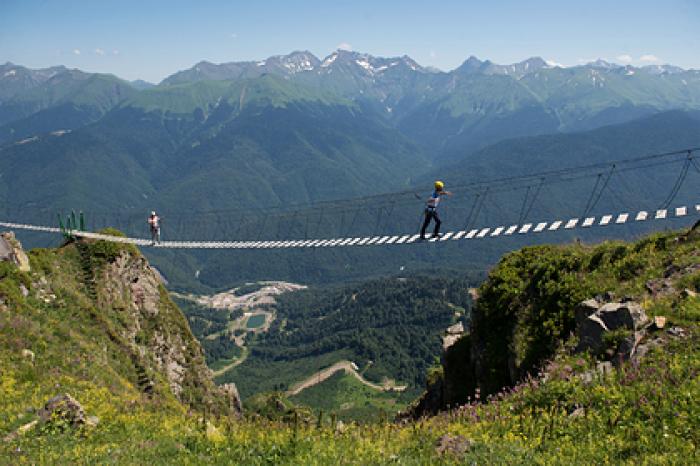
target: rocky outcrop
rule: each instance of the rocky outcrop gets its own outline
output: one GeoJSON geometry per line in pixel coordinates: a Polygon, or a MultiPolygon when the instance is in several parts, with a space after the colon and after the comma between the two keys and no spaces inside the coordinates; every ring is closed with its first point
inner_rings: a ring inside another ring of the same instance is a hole
{"type": "Polygon", "coordinates": [[[242,413],[243,408],[241,399],[239,393],[235,384],[231,383],[227,383],[220,386],[219,389],[227,401],[228,405],[229,411],[233,413],[242,413]]]}
{"type": "Polygon", "coordinates": [[[4,232],[0,234],[0,261],[9,261],[13,263],[23,272],[30,272],[30,265],[29,260],[21,245],[12,232],[4,232]]]}
{"type": "Polygon", "coordinates": [[[115,321],[119,322],[116,338],[120,339],[127,346],[136,370],[138,387],[150,395],[162,388],[163,380],[167,385],[167,389],[182,402],[199,405],[222,412],[237,415],[241,413],[241,403],[235,385],[219,388],[214,384],[211,371],[206,365],[202,348],[191,332],[185,317],[169,297],[160,276],[138,252],[125,249],[100,265],[93,268],[96,309],[111,309],[115,314],[115,321]]]}
{"type": "Polygon", "coordinates": [[[674,286],[674,282],[679,278],[685,275],[691,274],[699,270],[700,270],[700,264],[694,264],[684,267],[680,267],[673,264],[667,267],[662,277],[647,281],[645,285],[647,290],[653,297],[666,296],[678,293],[674,286]]]}
{"type": "Polygon", "coordinates": [[[607,349],[609,344],[604,337],[617,330],[625,330],[629,332],[619,346],[618,351],[627,359],[634,351],[642,336],[642,330],[649,320],[640,304],[632,301],[605,303],[595,299],[589,299],[579,304],[575,309],[575,315],[579,342],[576,348],[576,352],[587,351],[599,353],[607,349]]]}
{"type": "Polygon", "coordinates": [[[428,415],[433,415],[446,408],[455,407],[466,402],[469,394],[474,392],[476,387],[473,368],[469,362],[471,358],[471,341],[468,335],[462,335],[458,340],[444,350],[441,359],[441,370],[430,376],[424,395],[404,412],[400,414],[398,418],[413,419],[428,415]]]}
{"type": "Polygon", "coordinates": [[[81,404],[69,394],[64,393],[56,396],[48,400],[42,409],[38,413],[40,421],[44,423],[58,422],[66,424],[74,428],[80,427],[86,425],[95,425],[97,422],[95,417],[87,417],[85,412],[81,404]]]}
{"type": "MultiPolygon", "coordinates": [[[[609,365],[611,368],[629,360],[637,364],[652,348],[664,346],[665,342],[663,330],[667,327],[668,319],[664,316],[655,316],[650,321],[640,304],[630,300],[605,303],[599,298],[584,301],[576,307],[576,317],[577,323],[576,334],[578,342],[575,352],[590,351],[604,361],[597,366],[609,365]]],[[[675,338],[684,338],[685,334],[683,329],[679,327],[671,327],[666,330],[665,335],[675,338]]]]}
{"type": "Polygon", "coordinates": [[[2,439],[6,442],[13,441],[38,426],[52,425],[54,429],[62,429],[72,428],[72,429],[98,426],[99,420],[96,416],[87,416],[83,407],[77,400],[67,393],[63,393],[53,397],[46,402],[43,408],[38,411],[38,418],[22,426],[2,439]]]}
{"type": "Polygon", "coordinates": [[[447,349],[453,345],[464,335],[465,331],[464,326],[462,322],[459,322],[447,328],[446,334],[443,337],[443,351],[447,350],[447,349]]]}

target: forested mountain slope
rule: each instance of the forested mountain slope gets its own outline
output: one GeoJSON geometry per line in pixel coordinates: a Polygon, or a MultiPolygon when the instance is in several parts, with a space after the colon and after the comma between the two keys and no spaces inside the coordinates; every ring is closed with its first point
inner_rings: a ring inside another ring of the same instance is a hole
{"type": "Polygon", "coordinates": [[[334,289],[313,289],[282,296],[274,307],[275,317],[269,330],[256,336],[248,345],[251,352],[243,363],[216,379],[221,382],[234,381],[245,398],[260,392],[275,390],[286,390],[318,370],[342,360],[353,361],[369,381],[380,384],[384,378],[396,381],[396,385],[409,385],[403,399],[414,397],[424,383],[426,370],[431,360],[440,353],[441,338],[448,326],[458,321],[468,321],[470,301],[468,280],[460,279],[419,276],[403,278],[399,277],[368,281],[361,284],[334,289]]]}
{"type": "MultiPolygon", "coordinates": [[[[477,152],[421,178],[421,182],[401,196],[372,198],[354,203],[327,203],[281,215],[273,213],[239,217],[226,213],[213,213],[203,218],[202,227],[190,225],[172,234],[180,236],[188,235],[216,239],[224,233],[205,227],[222,228],[234,237],[267,239],[340,237],[418,232],[422,218],[423,197],[429,195],[434,179],[443,179],[454,195],[444,200],[440,208],[444,231],[478,228],[579,217],[588,210],[588,216],[657,209],[667,200],[684,168],[686,154],[626,164],[622,160],[700,145],[700,123],[695,114],[668,112],[631,122],[581,133],[542,136],[505,141],[477,152]],[[566,171],[562,174],[545,177],[533,176],[524,182],[509,181],[493,184],[493,180],[599,164],[595,169],[566,171]]],[[[202,284],[221,288],[229,285],[222,276],[240,280],[273,278],[311,283],[331,282],[347,278],[358,279],[395,272],[401,267],[413,272],[418,269],[460,269],[466,262],[475,270],[484,270],[506,251],[519,248],[531,242],[568,241],[575,236],[569,232],[547,233],[543,235],[520,235],[471,241],[383,248],[342,248],[278,251],[197,252],[190,274],[200,269],[199,280],[202,284]]],[[[574,234],[581,238],[593,240],[612,237],[632,237],[665,225],[651,222],[638,222],[605,229],[579,230],[574,234]]],[[[672,205],[694,205],[697,201],[696,187],[700,174],[691,164],[672,205]]],[[[169,273],[169,268],[160,256],[155,261],[169,273]]]]}

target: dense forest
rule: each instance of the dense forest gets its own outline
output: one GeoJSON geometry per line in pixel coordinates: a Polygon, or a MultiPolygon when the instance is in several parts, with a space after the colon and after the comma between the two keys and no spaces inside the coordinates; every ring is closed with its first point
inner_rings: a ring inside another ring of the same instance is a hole
{"type": "Polygon", "coordinates": [[[233,357],[240,353],[239,349],[231,338],[227,328],[228,323],[243,315],[241,310],[232,310],[212,309],[197,304],[185,299],[175,298],[176,302],[187,318],[191,329],[196,338],[200,341],[204,351],[207,363],[211,366],[216,361],[233,357]],[[206,336],[215,334],[217,337],[203,338],[206,336]]]}
{"type": "Polygon", "coordinates": [[[281,296],[276,307],[277,316],[267,333],[259,335],[251,341],[251,352],[246,361],[222,377],[220,381],[236,381],[244,397],[262,391],[285,388],[309,375],[342,359],[349,359],[356,363],[366,378],[378,382],[386,377],[408,385],[410,392],[424,386],[427,369],[441,352],[441,337],[448,326],[459,320],[468,320],[471,302],[468,292],[470,284],[466,278],[416,276],[411,278],[399,277],[375,280],[354,286],[311,289],[281,296]]]}

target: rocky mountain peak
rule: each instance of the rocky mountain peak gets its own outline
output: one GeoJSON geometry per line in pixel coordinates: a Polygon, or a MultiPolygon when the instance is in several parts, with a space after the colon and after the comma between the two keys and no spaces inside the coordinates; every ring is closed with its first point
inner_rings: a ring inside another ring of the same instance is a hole
{"type": "Polygon", "coordinates": [[[592,62],[589,62],[586,66],[594,68],[610,69],[621,68],[621,66],[604,60],[600,58],[592,62]]]}
{"type": "Polygon", "coordinates": [[[280,55],[271,57],[261,62],[257,62],[257,66],[266,68],[275,67],[284,73],[295,74],[301,72],[314,70],[321,63],[319,59],[309,51],[295,51],[287,55],[280,55]]]}

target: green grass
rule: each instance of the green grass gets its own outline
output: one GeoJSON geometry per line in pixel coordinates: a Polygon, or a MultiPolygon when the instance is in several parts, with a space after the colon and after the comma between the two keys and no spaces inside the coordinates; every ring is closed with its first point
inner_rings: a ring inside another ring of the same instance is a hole
{"type": "Polygon", "coordinates": [[[258,359],[250,356],[239,366],[217,378],[217,383],[235,382],[241,395],[245,399],[257,393],[276,391],[284,391],[290,388],[294,383],[304,380],[319,370],[330,366],[338,361],[351,358],[352,353],[348,350],[340,350],[314,357],[299,358],[293,361],[279,361],[258,359]]]}
{"type": "MultiPolygon", "coordinates": [[[[134,389],[129,359],[124,357],[119,342],[104,338],[104,325],[114,325],[114,308],[105,307],[100,314],[88,312],[91,307],[73,276],[81,272],[76,251],[69,247],[60,252],[40,251],[32,254],[32,266],[45,272],[55,297],[47,302],[15,292],[25,277],[4,265],[0,271],[0,355],[0,438],[32,419],[37,408],[58,391],[72,393],[90,414],[100,418],[98,426],[77,431],[59,429],[51,423],[0,445],[0,464],[350,464],[676,464],[697,464],[700,460],[700,297],[678,294],[650,297],[642,290],[645,280],[661,277],[669,264],[684,265],[698,263],[698,239],[677,243],[670,232],[629,245],[619,243],[588,247],[575,246],[546,249],[547,254],[522,253],[522,268],[513,268],[513,255],[495,270],[503,296],[519,288],[519,283],[547,285],[543,274],[522,275],[522,270],[547,271],[546,264],[562,264],[563,257],[585,273],[578,285],[598,287],[619,293],[627,291],[641,298],[648,315],[666,315],[671,325],[683,327],[687,336],[679,339],[662,331],[654,334],[664,342],[637,364],[625,364],[610,374],[581,377],[596,367],[594,357],[572,354],[562,345],[547,364],[547,379],[525,379],[512,388],[435,417],[409,422],[332,425],[332,408],[343,403],[357,403],[369,395],[378,410],[391,403],[381,395],[364,393],[352,380],[341,374],[297,396],[297,401],[313,400],[329,409],[320,420],[303,414],[292,415],[286,422],[268,421],[261,417],[238,419],[215,417],[196,408],[188,410],[165,390],[148,399],[134,389]],[[446,434],[468,438],[471,446],[463,456],[438,456],[434,446],[446,434]],[[636,274],[619,273],[639,258],[636,274]],[[37,355],[34,363],[20,355],[24,347],[37,355]]],[[[545,307],[531,306],[563,288],[541,286],[536,300],[521,298],[520,318],[545,307]]],[[[676,280],[674,285],[697,289],[697,273],[676,280]]],[[[292,370],[310,373],[320,368],[298,366],[292,370]]],[[[270,376],[283,368],[272,365],[270,376]]],[[[345,355],[333,354],[332,363],[345,355]]],[[[563,281],[571,290],[577,285],[563,281]]],[[[292,408],[283,403],[284,412],[292,408]]]]}
{"type": "MultiPolygon", "coordinates": [[[[293,423],[209,419],[218,430],[209,429],[196,417],[164,410],[128,410],[120,407],[112,414],[104,414],[98,428],[80,434],[36,432],[16,441],[0,445],[0,456],[13,464],[97,463],[120,464],[148,463],[156,464],[382,464],[394,462],[401,464],[691,464],[697,463],[700,426],[700,357],[700,341],[696,332],[688,341],[680,342],[654,354],[638,368],[631,368],[585,383],[575,376],[589,368],[589,361],[557,360],[556,376],[544,383],[527,383],[489,403],[468,405],[452,413],[404,425],[379,422],[367,425],[347,424],[341,432],[330,426],[331,415],[326,414],[319,425],[316,421],[293,423]],[[435,451],[436,440],[447,434],[469,438],[473,445],[464,457],[438,457],[435,451]],[[571,414],[578,408],[582,409],[580,416],[571,414]]],[[[99,403],[109,403],[108,397],[99,403]]]]}
{"type": "Polygon", "coordinates": [[[339,419],[368,422],[394,418],[397,413],[403,409],[410,400],[404,400],[400,393],[379,391],[363,384],[353,376],[341,371],[336,373],[325,381],[304,390],[289,399],[295,403],[309,408],[316,413],[320,410],[328,415],[335,414],[339,419]]]}

